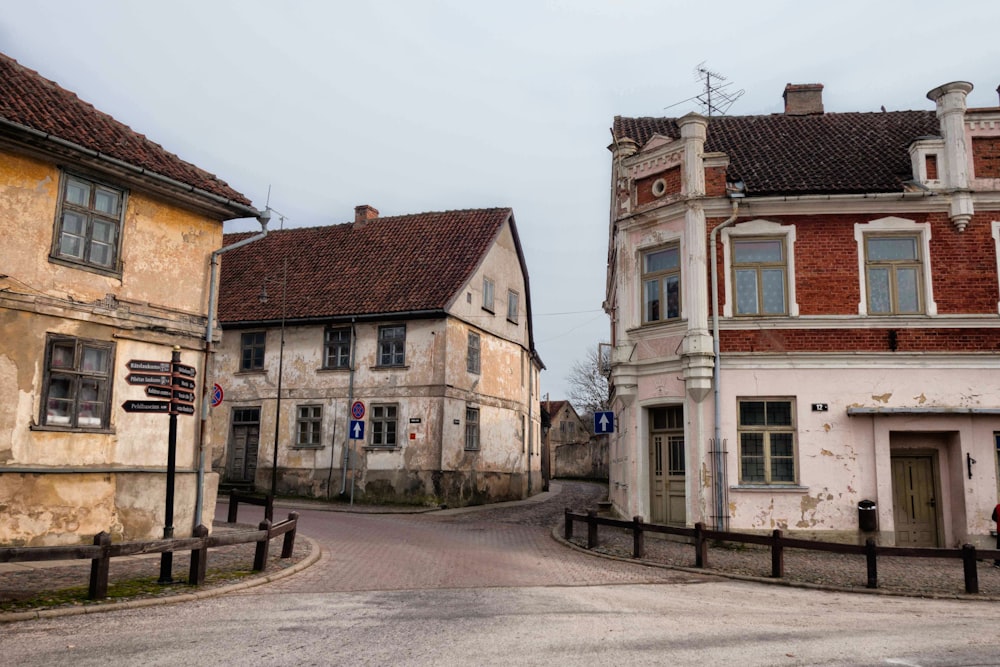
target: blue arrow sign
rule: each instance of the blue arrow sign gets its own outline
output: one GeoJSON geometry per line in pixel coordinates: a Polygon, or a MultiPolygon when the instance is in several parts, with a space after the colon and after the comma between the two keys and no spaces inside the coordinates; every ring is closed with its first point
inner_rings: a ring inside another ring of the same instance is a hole
{"type": "Polygon", "coordinates": [[[602,411],[594,413],[594,430],[596,434],[609,434],[614,432],[614,413],[611,411],[602,411]]]}
{"type": "Polygon", "coordinates": [[[355,440],[364,440],[364,422],[359,420],[350,420],[350,428],[349,426],[350,439],[355,440]]]}

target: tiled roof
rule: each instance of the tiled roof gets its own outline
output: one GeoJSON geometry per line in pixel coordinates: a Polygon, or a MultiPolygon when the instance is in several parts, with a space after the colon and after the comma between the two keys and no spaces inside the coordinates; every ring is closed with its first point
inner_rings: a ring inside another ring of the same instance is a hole
{"type": "MultiPolygon", "coordinates": [[[[556,400],[554,401],[543,401],[543,406],[550,415],[551,416],[555,416],[561,410],[563,406],[568,404],[569,402],[565,400],[556,400]]],[[[569,409],[573,410],[571,404],[569,409]]]]}
{"type": "Polygon", "coordinates": [[[106,114],[80,99],[76,95],[0,52],[0,118],[73,143],[78,145],[246,206],[250,206],[250,201],[219,178],[183,160],[106,114]]]}
{"type": "MultiPolygon", "coordinates": [[[[871,113],[855,112],[794,116],[778,115],[709,117],[705,151],[726,153],[730,158],[729,175],[743,178],[749,196],[897,192],[903,189],[902,183],[913,178],[908,147],[917,137],[940,136],[939,124],[934,111],[896,111],[871,113]]],[[[616,138],[632,138],[641,148],[655,133],[679,139],[679,129],[675,118],[638,118],[616,117],[613,130],[616,138]]]]}
{"type": "MultiPolygon", "coordinates": [[[[438,212],[376,218],[365,221],[363,225],[350,224],[271,231],[267,237],[222,255],[218,318],[223,323],[278,321],[282,315],[281,280],[287,258],[286,319],[329,318],[443,310],[475,271],[505,222],[512,219],[511,208],[495,208],[438,212]],[[262,305],[258,298],[266,277],[269,301],[262,305]]],[[[245,233],[225,235],[224,244],[229,245],[252,235],[245,233]]]]}

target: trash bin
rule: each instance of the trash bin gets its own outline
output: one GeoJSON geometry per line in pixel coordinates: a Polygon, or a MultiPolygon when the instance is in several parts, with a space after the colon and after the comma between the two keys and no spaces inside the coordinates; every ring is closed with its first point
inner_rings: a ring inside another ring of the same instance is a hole
{"type": "Polygon", "coordinates": [[[876,502],[869,500],[863,500],[858,503],[858,508],[859,530],[866,532],[873,532],[877,530],[877,519],[876,502]]]}

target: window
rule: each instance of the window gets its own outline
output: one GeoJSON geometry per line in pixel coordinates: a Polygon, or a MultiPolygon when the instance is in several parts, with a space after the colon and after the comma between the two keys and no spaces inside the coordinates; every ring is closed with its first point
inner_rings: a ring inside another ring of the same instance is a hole
{"type": "Polygon", "coordinates": [[[49,336],[47,342],[44,390],[40,423],[45,426],[63,427],[77,429],[104,429],[108,428],[111,396],[111,371],[114,353],[114,343],[65,337],[49,336]]]}
{"type": "Polygon", "coordinates": [[[321,443],[322,407],[315,405],[309,405],[307,406],[299,406],[297,412],[297,434],[296,445],[304,447],[319,447],[321,443]]]}
{"type": "Polygon", "coordinates": [[[402,366],[405,362],[405,340],[406,330],[405,325],[395,325],[391,326],[381,326],[378,333],[379,343],[379,350],[378,365],[383,366],[402,366]]]}
{"type": "Polygon", "coordinates": [[[373,405],[371,416],[371,445],[376,446],[393,447],[396,445],[397,421],[397,406],[393,405],[373,405]]]}
{"type": "Polygon", "coordinates": [[[680,317],[680,254],[679,243],[669,247],[644,253],[642,259],[643,301],[643,324],[652,323],[680,317]]]}
{"type": "Polygon", "coordinates": [[[468,334],[467,363],[467,368],[468,372],[478,374],[480,373],[480,337],[478,333],[470,332],[468,334]]]}
{"type": "Polygon", "coordinates": [[[52,252],[53,257],[100,270],[113,272],[118,270],[118,253],[124,195],[123,191],[78,176],[65,174],[63,177],[52,252]]]}
{"type": "Polygon", "coordinates": [[[465,450],[479,450],[480,446],[479,416],[479,408],[466,407],[465,434],[465,450]]]}
{"type": "Polygon", "coordinates": [[[483,280],[483,308],[491,312],[494,312],[494,283],[490,278],[484,277],[483,280]]]}
{"type": "Polygon", "coordinates": [[[868,313],[875,315],[917,314],[923,312],[921,291],[922,277],[922,262],[920,254],[920,242],[917,235],[864,235],[866,267],[865,271],[868,295],[868,313]]]}
{"type": "Polygon", "coordinates": [[[518,323],[519,299],[519,294],[512,290],[508,290],[507,315],[507,320],[514,323],[518,323]]]}
{"type": "Polygon", "coordinates": [[[266,332],[250,332],[241,334],[241,352],[240,371],[248,371],[263,370],[264,366],[265,347],[266,339],[266,332]]]}
{"type": "Polygon", "coordinates": [[[794,401],[789,399],[755,399],[738,399],[740,463],[740,484],[794,484],[796,480],[795,466],[795,410],[794,401]]]}
{"type": "Polygon", "coordinates": [[[324,336],[324,362],[323,367],[328,369],[337,368],[349,368],[350,362],[351,331],[350,327],[340,327],[338,328],[326,328],[324,336]]]}
{"type": "Polygon", "coordinates": [[[736,295],[736,315],[783,315],[787,313],[786,284],[786,261],[783,238],[737,238],[733,239],[732,266],[736,295]]]}

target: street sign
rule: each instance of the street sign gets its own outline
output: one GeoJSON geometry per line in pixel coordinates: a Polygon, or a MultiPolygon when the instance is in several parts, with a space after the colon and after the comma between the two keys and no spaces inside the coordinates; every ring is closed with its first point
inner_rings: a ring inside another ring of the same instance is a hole
{"type": "Polygon", "coordinates": [[[172,365],[174,372],[189,378],[194,378],[196,375],[196,370],[194,367],[182,364],[176,363],[172,365]]]}
{"type": "Polygon", "coordinates": [[[167,362],[144,360],[138,360],[134,359],[127,362],[127,369],[133,371],[143,371],[157,373],[167,373],[171,372],[171,363],[167,362]]]}
{"type": "Polygon", "coordinates": [[[168,399],[173,397],[173,392],[171,389],[157,386],[146,386],[145,391],[146,395],[151,397],[168,398],[168,399]]]}
{"type": "Polygon", "coordinates": [[[193,403],[195,399],[195,394],[189,391],[178,389],[174,389],[172,398],[176,401],[188,403],[193,403]]]}
{"type": "Polygon", "coordinates": [[[193,390],[196,388],[195,382],[184,378],[174,377],[172,383],[176,387],[180,387],[184,389],[193,390]]]}
{"type": "Polygon", "coordinates": [[[614,432],[614,413],[611,411],[602,411],[594,413],[594,432],[597,434],[609,434],[614,432]]]}
{"type": "Polygon", "coordinates": [[[176,413],[188,415],[193,415],[195,411],[193,406],[187,404],[175,402],[171,404],[171,410],[176,413]]]}
{"type": "Polygon", "coordinates": [[[365,407],[362,401],[355,401],[351,407],[351,413],[355,420],[360,420],[364,418],[365,412],[365,407]]]}
{"type": "Polygon", "coordinates": [[[148,385],[169,386],[171,383],[171,378],[169,375],[149,374],[130,374],[126,376],[126,382],[132,385],[148,385]]]}
{"type": "Polygon", "coordinates": [[[211,403],[212,407],[218,407],[222,403],[224,396],[223,388],[217,383],[215,383],[213,389],[211,399],[211,403]]]}
{"type": "Polygon", "coordinates": [[[122,404],[122,408],[127,412],[132,413],[169,413],[171,404],[169,401],[141,400],[127,400],[122,404]]]}
{"type": "Polygon", "coordinates": [[[357,420],[350,420],[350,426],[349,431],[351,440],[364,440],[364,430],[365,422],[357,420]]]}

